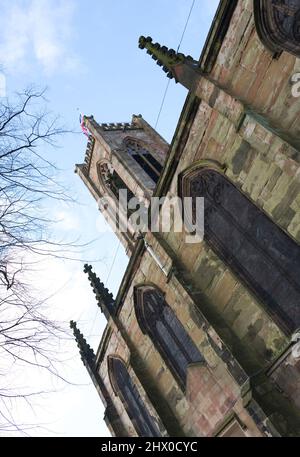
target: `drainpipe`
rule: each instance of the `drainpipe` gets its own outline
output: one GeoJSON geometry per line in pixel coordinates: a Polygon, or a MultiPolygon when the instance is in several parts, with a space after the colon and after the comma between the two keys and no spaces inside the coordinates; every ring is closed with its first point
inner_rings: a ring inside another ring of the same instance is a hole
{"type": "Polygon", "coordinates": [[[171,270],[171,267],[168,271],[165,266],[162,262],[161,260],[154,251],[150,244],[149,244],[145,238],[144,234],[140,232],[137,238],[139,239],[143,239],[144,244],[146,249],[159,267],[165,275],[168,278],[171,270]]]}

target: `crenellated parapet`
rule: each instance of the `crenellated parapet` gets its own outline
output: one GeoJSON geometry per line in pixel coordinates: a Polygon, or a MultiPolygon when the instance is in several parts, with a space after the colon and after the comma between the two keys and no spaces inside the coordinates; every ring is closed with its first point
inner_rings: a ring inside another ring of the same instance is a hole
{"type": "Polygon", "coordinates": [[[95,120],[93,116],[84,116],[85,125],[89,129],[90,133],[87,144],[85,156],[84,163],[82,167],[84,172],[88,174],[90,167],[93,152],[95,144],[95,138],[93,134],[94,130],[101,130],[105,132],[116,131],[128,131],[141,130],[142,128],[133,118],[132,122],[105,123],[98,124],[95,120]]]}
{"type": "Polygon", "coordinates": [[[103,123],[99,124],[100,128],[101,128],[105,131],[114,131],[118,130],[125,131],[130,130],[128,131],[134,130],[138,130],[142,128],[133,122],[129,123],[130,122],[119,122],[117,123],[103,123]]]}
{"type": "Polygon", "coordinates": [[[84,164],[83,166],[86,172],[88,172],[89,171],[92,155],[95,143],[95,140],[93,136],[91,135],[90,134],[88,141],[85,155],[84,164]]]}

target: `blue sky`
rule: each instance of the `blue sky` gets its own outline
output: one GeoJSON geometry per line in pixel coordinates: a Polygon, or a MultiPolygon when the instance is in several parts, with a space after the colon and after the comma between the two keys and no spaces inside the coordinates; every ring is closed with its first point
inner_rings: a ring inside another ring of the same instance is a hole
{"type": "MultiPolygon", "coordinates": [[[[46,87],[50,110],[61,115],[61,122],[80,133],[65,136],[59,140],[60,147],[56,149],[44,148],[43,153],[50,160],[54,161],[61,171],[58,178],[63,182],[76,200],[77,204],[48,203],[47,211],[56,219],[55,232],[65,239],[95,240],[93,244],[83,249],[81,255],[82,259],[95,260],[92,265],[105,283],[118,245],[116,237],[108,231],[101,234],[99,228],[105,225],[97,210],[96,204],[78,177],[74,173],[74,164],[83,162],[87,140],[79,131],[78,117],[80,112],[88,115],[92,114],[100,122],[130,122],[132,114],[141,114],[151,125],[155,124],[167,82],[165,75],[149,56],[137,46],[139,35],[152,36],[154,40],[169,47],[177,49],[192,2],[191,0],[152,0],[148,2],[139,0],[13,0],[9,2],[1,0],[0,37],[0,61],[6,80],[7,97],[31,85],[41,88],[46,87]]],[[[107,436],[108,432],[103,421],[103,408],[79,358],[75,345],[72,341],[68,350],[68,362],[62,368],[76,386],[63,386],[51,381],[53,389],[59,392],[46,395],[36,401],[34,414],[25,407],[17,407],[21,420],[46,424],[45,428],[30,431],[32,435],[91,436],[107,436]]],[[[50,300],[51,312],[63,320],[75,319],[96,351],[105,322],[98,310],[87,280],[82,271],[83,262],[47,260],[36,273],[34,280],[42,290],[55,294],[50,300]]],[[[218,0],[196,0],[180,50],[198,59],[218,3],[218,0]]],[[[185,89],[171,81],[157,130],[167,141],[171,141],[187,93],[185,89]]],[[[107,285],[115,295],[128,260],[121,246],[107,285]]],[[[32,380],[30,373],[22,374],[36,384],[49,382],[43,377],[32,380]]]]}

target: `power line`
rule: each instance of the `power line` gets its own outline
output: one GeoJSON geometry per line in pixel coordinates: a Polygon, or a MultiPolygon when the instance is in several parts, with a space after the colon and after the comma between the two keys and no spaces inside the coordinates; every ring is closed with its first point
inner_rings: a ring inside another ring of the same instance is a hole
{"type": "MultiPolygon", "coordinates": [[[[185,35],[190,18],[196,1],[197,0],[193,0],[188,14],[182,34],[176,52],[180,51],[179,50],[185,35]]],[[[166,86],[158,114],[155,125],[155,130],[157,126],[163,109],[163,108],[170,83],[171,80],[169,79],[166,86]]],[[[117,257],[118,252],[120,247],[121,241],[119,240],[114,256],[105,284],[107,285],[112,271],[117,257]]],[[[89,338],[90,337],[94,327],[99,310],[98,308],[97,308],[89,334],[89,338]]]]}
{"type": "Polygon", "coordinates": [[[106,283],[106,286],[109,280],[110,276],[110,275],[112,271],[114,264],[116,260],[117,255],[121,244],[121,241],[119,240],[115,253],[110,269],[107,277],[105,285],[106,283]]]}
{"type": "MultiPolygon", "coordinates": [[[[178,52],[182,43],[188,24],[194,7],[195,3],[196,0],[193,0],[190,8],[188,16],[186,20],[185,24],[176,52],[178,52]]],[[[166,97],[169,87],[170,82],[170,78],[167,83],[165,91],[163,97],[158,114],[155,125],[155,130],[157,126],[162,112],[166,97]]]]}
{"type": "Polygon", "coordinates": [[[195,3],[196,0],[193,0],[192,3],[187,19],[185,24],[184,28],[179,44],[177,48],[177,52],[178,52],[182,43],[187,27],[193,10],[195,3]]]}
{"type": "Polygon", "coordinates": [[[168,80],[165,91],[163,97],[158,114],[155,125],[155,131],[157,126],[157,125],[159,121],[160,117],[164,104],[168,90],[169,86],[171,80],[169,78],[168,80]]]}

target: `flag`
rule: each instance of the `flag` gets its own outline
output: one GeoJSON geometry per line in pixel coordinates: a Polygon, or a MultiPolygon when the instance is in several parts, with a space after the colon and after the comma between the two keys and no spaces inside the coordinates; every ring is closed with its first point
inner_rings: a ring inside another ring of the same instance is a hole
{"type": "Polygon", "coordinates": [[[83,133],[88,137],[90,136],[89,132],[86,126],[85,125],[85,116],[81,114],[80,115],[79,119],[81,128],[83,133]]]}

